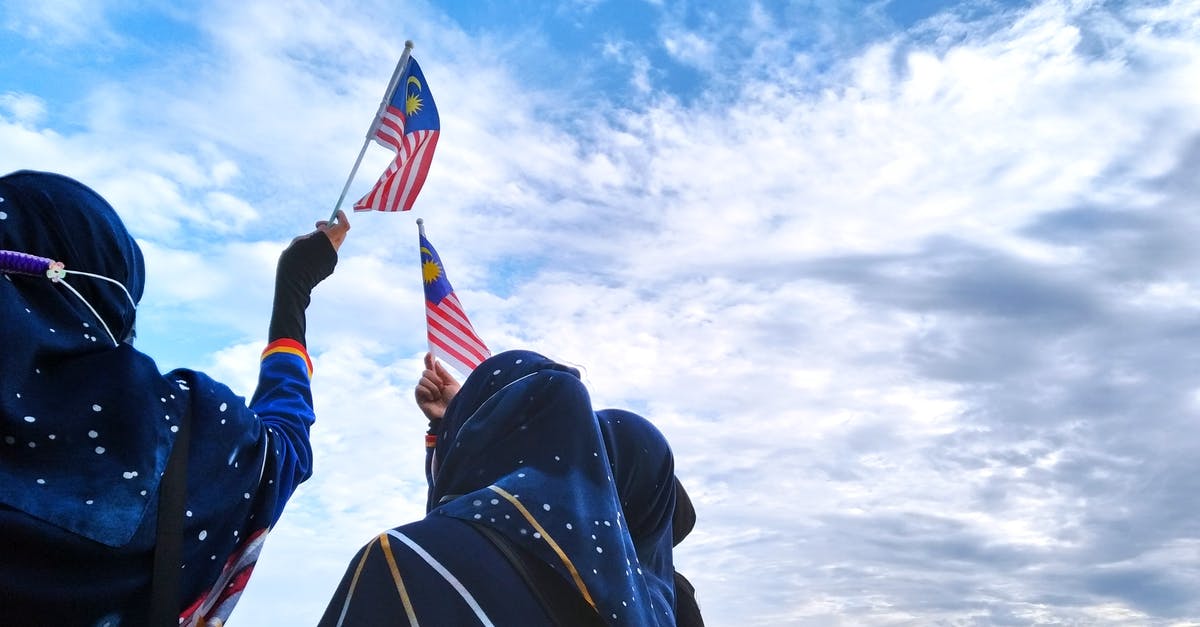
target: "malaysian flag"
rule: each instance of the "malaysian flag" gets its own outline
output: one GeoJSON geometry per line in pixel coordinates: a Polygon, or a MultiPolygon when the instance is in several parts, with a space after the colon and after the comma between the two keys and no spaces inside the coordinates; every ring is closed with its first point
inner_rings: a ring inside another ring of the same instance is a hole
{"type": "Polygon", "coordinates": [[[428,342],[434,355],[449,363],[465,375],[469,374],[472,370],[491,355],[490,351],[476,334],[449,282],[439,257],[422,232],[419,236],[421,266],[426,304],[428,342]]]}
{"type": "Polygon", "coordinates": [[[431,93],[425,83],[425,79],[416,60],[410,57],[405,71],[401,73],[382,113],[376,121],[372,139],[396,152],[396,157],[369,192],[355,203],[354,210],[409,211],[426,178],[440,131],[440,119],[431,93]]]}

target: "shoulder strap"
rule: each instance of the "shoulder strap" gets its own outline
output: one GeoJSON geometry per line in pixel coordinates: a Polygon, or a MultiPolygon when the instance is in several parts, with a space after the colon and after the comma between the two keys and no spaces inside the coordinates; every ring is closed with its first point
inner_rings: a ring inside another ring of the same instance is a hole
{"type": "Polygon", "coordinates": [[[532,556],[514,546],[503,536],[488,527],[477,524],[471,525],[491,542],[516,570],[550,617],[553,623],[561,627],[602,627],[604,624],[599,615],[574,589],[568,589],[565,582],[560,583],[558,574],[532,556]]]}
{"type": "Polygon", "coordinates": [[[187,497],[187,467],[190,442],[190,412],[184,412],[180,419],[178,432],[159,489],[156,536],[151,590],[149,623],[151,627],[178,627],[180,605],[180,575],[182,559],[182,543],[184,519],[187,497]]]}

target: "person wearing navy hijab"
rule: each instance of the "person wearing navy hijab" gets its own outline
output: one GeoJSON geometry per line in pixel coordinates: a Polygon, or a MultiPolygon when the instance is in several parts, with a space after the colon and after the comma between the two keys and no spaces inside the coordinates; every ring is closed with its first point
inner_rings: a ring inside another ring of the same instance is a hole
{"type": "Polygon", "coordinates": [[[311,289],[332,272],[348,225],[342,216],[336,225],[318,223],[318,231],[295,239],[280,257],[267,347],[262,354],[258,386],[249,403],[226,386],[197,371],[180,369],[162,374],[153,360],[133,347],[136,306],[144,289],[144,261],[140,250],[109,203],[87,186],[59,174],[21,170],[0,178],[0,547],[0,623],[16,625],[136,626],[150,624],[150,606],[165,607],[162,623],[174,625],[222,625],[245,587],[264,540],[295,488],[311,474],[309,429],[315,418],[310,390],[311,365],[305,349],[305,313],[311,289]],[[176,553],[162,561],[172,585],[162,588],[154,565],[166,538],[175,538],[176,553]],[[161,504],[166,493],[178,497],[178,510],[161,504]],[[179,527],[159,525],[175,514],[179,527]],[[175,477],[180,490],[164,488],[175,477]],[[176,447],[183,433],[188,446],[176,447]]]}
{"type": "Polygon", "coordinates": [[[682,627],[703,627],[703,621],[691,582],[672,567],[671,549],[681,543],[693,529],[696,521],[695,509],[686,491],[674,473],[674,459],[663,436],[646,418],[628,411],[617,409],[602,409],[597,415],[614,474],[619,483],[618,488],[630,533],[638,550],[639,561],[657,571],[674,572],[676,624],[682,627]],[[665,503],[673,497],[674,507],[643,505],[665,503]],[[663,516],[671,516],[670,525],[664,524],[663,516]]]}
{"type": "Polygon", "coordinates": [[[676,625],[672,552],[676,496],[672,452],[661,434],[648,422],[632,414],[597,415],[576,370],[529,351],[507,351],[482,362],[461,387],[427,355],[427,368],[437,368],[433,384],[428,369],[417,389],[418,404],[435,423],[428,440],[427,473],[430,480],[426,518],[379,534],[353,558],[320,623],[324,626],[401,625],[676,625]]]}

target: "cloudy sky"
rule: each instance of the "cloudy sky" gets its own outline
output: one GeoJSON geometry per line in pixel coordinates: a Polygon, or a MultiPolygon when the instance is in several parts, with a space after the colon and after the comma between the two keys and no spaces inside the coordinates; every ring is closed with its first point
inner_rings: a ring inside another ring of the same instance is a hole
{"type": "MultiPolygon", "coordinates": [[[[711,625],[1200,625],[1200,355],[1200,95],[1200,3],[1189,1],[686,2],[577,0],[570,2],[339,2],[237,0],[171,4],[128,0],[0,1],[0,171],[30,168],[60,171],[92,185],[115,205],[147,253],[148,288],[139,313],[139,345],[164,368],[200,368],[250,396],[267,325],[275,259],[288,241],[331,213],[406,38],[411,40],[441,114],[443,136],[414,212],[356,214],[335,275],[315,291],[308,335],[316,366],[316,475],[298,491],[271,538],[232,625],[314,624],[354,550],[374,534],[423,515],[422,419],[410,400],[426,341],[414,219],[421,216],[477,329],[494,350],[530,348],[582,367],[596,403],[647,414],[667,434],[699,513],[698,527],[676,553],[711,625]]],[[[349,194],[363,194],[392,156],[372,145],[349,194]]]]}

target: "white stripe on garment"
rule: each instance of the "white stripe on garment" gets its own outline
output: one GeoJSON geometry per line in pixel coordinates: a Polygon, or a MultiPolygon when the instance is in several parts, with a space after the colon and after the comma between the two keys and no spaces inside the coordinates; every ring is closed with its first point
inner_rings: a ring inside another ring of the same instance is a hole
{"type": "Polygon", "coordinates": [[[415,542],[403,534],[393,529],[386,532],[391,536],[400,540],[410,548],[435,570],[454,588],[473,611],[482,624],[486,627],[494,627],[493,624],[472,596],[466,589],[461,582],[431,555],[415,542]]]}

